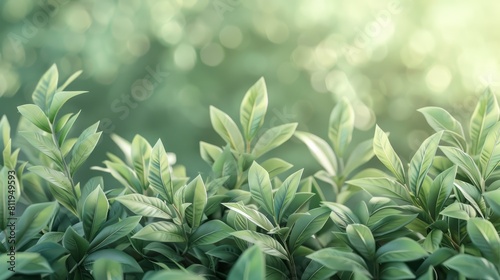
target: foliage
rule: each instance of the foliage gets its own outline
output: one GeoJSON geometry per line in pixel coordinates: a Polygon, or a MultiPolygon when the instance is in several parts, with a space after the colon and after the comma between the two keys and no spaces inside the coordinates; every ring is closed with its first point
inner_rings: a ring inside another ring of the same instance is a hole
{"type": "Polygon", "coordinates": [[[109,153],[103,167],[93,167],[97,171],[109,173],[122,186],[110,189],[102,177],[93,177],[82,183],[76,181],[75,174],[94,150],[101,136],[95,123],[74,136],[73,127],[80,113],[58,114],[65,101],[84,93],[64,90],[77,74],[58,87],[58,71],[54,65],[43,75],[32,96],[34,103],[17,107],[24,119],[19,126],[20,134],[27,142],[13,143],[9,121],[5,115],[0,122],[2,152],[0,186],[2,206],[0,210],[0,279],[163,279],[171,277],[190,279],[430,279],[467,278],[500,279],[500,168],[500,111],[495,95],[487,90],[479,101],[466,130],[451,114],[435,106],[419,109],[435,132],[425,140],[408,163],[404,163],[381,128],[376,125],[373,138],[352,147],[354,111],[347,100],[341,100],[332,111],[328,132],[330,144],[314,134],[296,130],[297,123],[283,124],[264,130],[269,98],[263,78],[248,90],[240,106],[240,127],[229,115],[214,107],[210,108],[210,118],[214,129],[226,144],[220,146],[200,141],[201,158],[211,167],[211,174],[190,179],[186,175],[186,168],[175,164],[175,154],[167,152],[161,139],[153,145],[139,134],[130,142],[116,135],[111,136],[123,153],[123,157],[109,153]],[[292,170],[292,165],[279,158],[267,156],[268,152],[278,147],[294,136],[305,144],[323,169],[311,177],[303,177],[303,170],[292,170]],[[12,203],[19,209],[15,230],[11,232],[12,203]],[[380,168],[363,168],[374,156],[381,162],[380,168]],[[15,273],[8,265],[15,250],[15,273]]]}

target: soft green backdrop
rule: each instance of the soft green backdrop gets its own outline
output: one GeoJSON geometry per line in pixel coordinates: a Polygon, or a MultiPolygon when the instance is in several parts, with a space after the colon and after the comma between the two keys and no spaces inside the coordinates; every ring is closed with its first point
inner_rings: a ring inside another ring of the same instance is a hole
{"type": "MultiPolygon", "coordinates": [[[[89,165],[100,165],[107,151],[118,152],[108,135],[114,132],[129,140],[138,132],[152,142],[161,137],[168,151],[177,153],[178,162],[187,166],[189,175],[209,171],[199,156],[199,140],[223,144],[210,127],[208,105],[214,105],[237,119],[240,102],[246,90],[261,76],[265,77],[270,98],[270,108],[265,125],[269,127],[287,122],[299,121],[299,129],[315,133],[326,139],[329,114],[339,96],[348,96],[356,110],[357,141],[372,135],[375,122],[391,134],[390,139],[402,158],[408,160],[412,152],[430,132],[423,118],[415,109],[431,105],[445,107],[461,120],[470,114],[480,92],[488,85],[495,91],[500,85],[499,59],[500,39],[498,10],[500,6],[497,1],[413,1],[391,0],[364,1],[358,0],[177,0],[39,0],[0,0],[0,114],[6,114],[14,125],[19,119],[16,106],[29,102],[32,90],[40,77],[53,63],[57,64],[62,80],[81,68],[83,75],[69,89],[74,90],[87,90],[92,93],[73,99],[66,107],[67,111],[83,110],[78,124],[81,129],[101,119],[105,134],[89,165]]],[[[318,168],[304,146],[297,141],[292,141],[276,152],[300,167],[307,166],[306,175],[318,168]]]]}

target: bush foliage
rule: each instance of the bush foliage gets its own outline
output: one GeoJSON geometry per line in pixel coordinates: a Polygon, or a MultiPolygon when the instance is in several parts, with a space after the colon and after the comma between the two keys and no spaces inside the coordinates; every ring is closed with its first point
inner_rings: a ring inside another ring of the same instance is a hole
{"type": "Polygon", "coordinates": [[[70,99],[85,92],[64,90],[78,76],[78,72],[59,86],[57,67],[53,66],[43,75],[32,96],[33,103],[17,107],[23,118],[17,133],[22,138],[14,138],[6,115],[0,121],[1,140],[0,217],[0,279],[170,279],[319,279],[500,279],[500,168],[500,111],[495,95],[488,90],[481,97],[466,127],[445,110],[429,106],[419,110],[435,132],[423,142],[408,163],[400,159],[383,129],[376,125],[373,137],[352,148],[355,114],[349,102],[343,99],[333,108],[328,129],[328,141],[308,132],[296,131],[297,123],[290,123],[263,129],[269,100],[263,78],[248,90],[241,103],[239,123],[216,107],[210,107],[210,121],[225,145],[200,142],[200,157],[211,166],[211,174],[187,179],[185,168],[175,164],[175,155],[166,151],[162,139],[152,144],[138,134],[131,142],[116,135],[112,136],[123,155],[108,154],[103,166],[93,167],[96,171],[109,173],[121,186],[97,176],[78,183],[74,177],[101,139],[97,122],[80,132],[72,131],[80,113],[59,114],[61,107],[70,99]],[[264,156],[293,137],[304,143],[323,169],[306,178],[303,172],[282,159],[264,156]],[[12,198],[18,215],[12,229],[12,198]]]}

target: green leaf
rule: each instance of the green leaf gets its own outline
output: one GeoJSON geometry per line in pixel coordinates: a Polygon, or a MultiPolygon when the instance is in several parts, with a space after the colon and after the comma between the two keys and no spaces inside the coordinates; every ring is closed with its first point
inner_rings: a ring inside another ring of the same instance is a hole
{"type": "Polygon", "coordinates": [[[49,69],[42,77],[39,81],[32,95],[33,102],[45,112],[47,113],[57,88],[58,78],[58,72],[57,68],[54,63],[49,69]]]}
{"type": "Polygon", "coordinates": [[[385,244],[378,249],[376,253],[377,263],[396,262],[401,262],[412,261],[426,257],[428,254],[417,242],[411,239],[404,237],[402,237],[385,244]]]}
{"type": "Polygon", "coordinates": [[[163,221],[148,224],[138,232],[132,236],[134,238],[148,241],[169,242],[185,242],[187,241],[182,228],[174,223],[163,221]]]}
{"type": "Polygon", "coordinates": [[[143,186],[146,186],[148,182],[149,165],[151,153],[152,148],[145,138],[137,134],[133,139],[131,146],[131,157],[133,166],[139,180],[143,186]]]}
{"type": "Polygon", "coordinates": [[[373,144],[374,153],[378,158],[396,177],[398,181],[402,184],[406,182],[405,178],[405,174],[402,163],[389,141],[388,136],[379,128],[381,127],[376,126],[374,139],[373,144]]]}
{"type": "Polygon", "coordinates": [[[81,213],[81,218],[85,235],[87,238],[87,240],[92,240],[96,235],[99,231],[102,225],[106,222],[107,218],[109,207],[108,201],[101,187],[98,187],[88,195],[83,205],[81,213]]]}
{"type": "Polygon", "coordinates": [[[432,229],[427,235],[423,243],[422,242],[422,247],[427,251],[431,253],[432,253],[439,249],[443,237],[443,233],[442,231],[437,229],[432,229]]]}
{"type": "Polygon", "coordinates": [[[114,249],[105,249],[95,252],[91,253],[85,260],[83,264],[87,270],[91,270],[95,263],[100,262],[104,260],[112,260],[116,262],[120,263],[124,273],[142,273],[143,271],[141,267],[133,257],[126,253],[122,251],[114,249]]]}
{"type": "Polygon", "coordinates": [[[345,165],[343,172],[345,177],[347,177],[356,169],[370,160],[374,156],[373,145],[373,140],[369,138],[369,140],[362,142],[356,146],[352,152],[351,152],[349,157],[345,165]]]}
{"type": "Polygon", "coordinates": [[[86,240],[75,231],[71,225],[66,230],[64,234],[62,243],[64,247],[68,250],[75,261],[78,262],[84,258],[88,250],[89,246],[89,242],[86,240]]]}
{"type": "Polygon", "coordinates": [[[329,174],[332,176],[336,175],[337,169],[338,169],[336,156],[330,146],[324,140],[313,134],[307,132],[295,131],[295,136],[300,140],[305,143],[308,148],[310,152],[313,156],[324,169],[329,174]]]}
{"type": "Polygon", "coordinates": [[[480,156],[479,165],[482,175],[485,180],[488,178],[498,165],[500,161],[500,146],[498,145],[500,142],[500,123],[496,123],[492,128],[487,135],[485,139],[484,144],[480,152],[480,156]]]}
{"type": "Polygon", "coordinates": [[[97,251],[98,250],[113,243],[114,242],[128,235],[138,224],[142,216],[131,216],[124,219],[116,223],[107,226],[103,228],[91,242],[89,248],[89,252],[97,251]]]}
{"type": "Polygon", "coordinates": [[[80,70],[72,74],[63,84],[64,85],[59,86],[56,91],[58,92],[63,91],[67,88],[66,87],[79,77],[82,73],[84,71],[80,70]]]}
{"type": "Polygon", "coordinates": [[[456,271],[464,276],[468,278],[475,279],[479,276],[483,279],[488,280],[493,280],[500,279],[500,276],[495,267],[492,263],[485,259],[481,257],[471,256],[472,255],[459,254],[449,259],[443,263],[447,267],[456,271]]]}
{"type": "Polygon", "coordinates": [[[461,150],[453,147],[447,147],[441,146],[440,148],[443,152],[448,158],[450,160],[455,164],[459,166],[466,174],[469,179],[473,182],[476,187],[481,187],[482,183],[482,177],[478,167],[472,158],[472,157],[467,154],[461,150]]]}
{"type": "Polygon", "coordinates": [[[51,122],[54,121],[55,118],[57,114],[61,108],[69,99],[87,92],[88,91],[57,91],[59,92],[55,92],[55,94],[53,97],[52,101],[48,110],[48,116],[51,122]]]}
{"type": "Polygon", "coordinates": [[[242,135],[234,121],[226,114],[220,110],[212,106],[210,108],[210,116],[212,125],[214,129],[232,148],[238,152],[243,153],[244,151],[244,143],[242,135]]]}
{"type": "Polygon", "coordinates": [[[429,170],[432,165],[434,156],[435,156],[439,143],[442,136],[442,132],[439,132],[427,138],[422,144],[413,157],[410,162],[410,166],[408,171],[409,181],[409,187],[417,197],[419,195],[422,184],[425,179],[429,170]]]}
{"type": "Polygon", "coordinates": [[[264,255],[258,246],[252,246],[243,252],[243,253],[238,260],[234,265],[228,275],[227,280],[264,280],[266,268],[264,255]]]}
{"type": "Polygon", "coordinates": [[[322,207],[310,210],[306,215],[300,216],[294,224],[290,234],[289,241],[290,250],[293,252],[294,251],[307,240],[313,237],[314,234],[321,230],[327,221],[331,212],[330,209],[322,207]]]}
{"type": "Polygon", "coordinates": [[[222,153],[222,149],[214,145],[201,141],[200,142],[200,152],[202,159],[206,162],[211,165],[213,165],[216,160],[222,153]]]}
{"type": "Polygon", "coordinates": [[[261,248],[263,252],[269,255],[274,256],[285,260],[289,260],[288,259],[286,251],[282,245],[277,241],[273,238],[267,235],[259,233],[249,230],[242,230],[240,231],[232,232],[231,235],[246,241],[257,245],[261,248]]]}
{"type": "Polygon", "coordinates": [[[342,228],[346,228],[350,224],[359,224],[360,222],[358,217],[347,207],[341,204],[333,202],[328,202],[324,201],[323,200],[322,205],[327,206],[332,212],[330,216],[336,225],[342,228]]]}
{"type": "Polygon", "coordinates": [[[112,259],[104,259],[102,260],[94,263],[92,267],[92,274],[95,279],[112,280],[122,280],[123,278],[123,271],[122,267],[120,263],[112,259]]]}
{"type": "Polygon", "coordinates": [[[272,223],[267,219],[265,215],[253,209],[238,203],[222,203],[224,206],[230,209],[243,216],[251,222],[267,231],[271,231],[274,227],[272,223]]]}
{"type": "Polygon", "coordinates": [[[455,165],[441,173],[437,176],[432,183],[429,194],[427,198],[427,203],[429,212],[432,218],[436,219],[438,215],[442,210],[453,189],[453,185],[455,178],[457,170],[457,166],[455,165]]]}
{"type": "Polygon", "coordinates": [[[412,203],[412,199],[410,194],[406,187],[397,181],[390,178],[381,178],[364,178],[347,181],[347,184],[353,185],[362,188],[373,196],[386,197],[393,199],[397,202],[401,202],[407,204],[412,203]]]}
{"type": "Polygon", "coordinates": [[[411,270],[405,263],[399,262],[395,262],[393,263],[387,263],[381,266],[380,271],[380,279],[394,280],[399,279],[414,279],[416,278],[412,271],[411,270]]]}
{"type": "Polygon", "coordinates": [[[336,271],[330,269],[322,265],[315,261],[311,261],[308,265],[304,271],[302,275],[301,280],[321,280],[328,279],[336,273],[336,271]]]}
{"type": "Polygon", "coordinates": [[[59,167],[63,167],[61,153],[52,140],[50,135],[37,132],[27,131],[21,131],[19,134],[25,138],[31,145],[47,156],[55,162],[59,167]]]}
{"type": "Polygon", "coordinates": [[[482,219],[476,218],[472,218],[467,221],[467,232],[472,242],[481,252],[484,257],[497,266],[497,269],[500,269],[500,238],[497,231],[494,226],[490,221],[482,219]]]}
{"type": "Polygon", "coordinates": [[[463,129],[461,124],[450,114],[445,110],[441,108],[437,107],[425,107],[417,110],[422,113],[430,126],[437,132],[444,131],[443,136],[443,140],[456,146],[456,147],[463,148],[463,144],[465,143],[465,138],[463,129]]]}
{"type": "Polygon", "coordinates": [[[273,178],[278,175],[289,170],[293,165],[281,159],[277,158],[270,158],[263,162],[261,165],[268,173],[270,178],[273,178]]]}
{"type": "Polygon", "coordinates": [[[100,122],[98,122],[83,131],[78,138],[72,150],[71,160],[69,165],[71,174],[74,174],[77,169],[81,166],[90,155],[94,149],[101,136],[101,132],[96,133],[100,122]]]}
{"type": "Polygon", "coordinates": [[[335,271],[348,271],[352,272],[357,271],[362,272],[365,276],[370,276],[367,266],[364,260],[358,255],[352,252],[348,252],[329,247],[330,248],[325,248],[315,252],[307,256],[309,258],[317,262],[326,267],[335,271]]]}
{"type": "Polygon", "coordinates": [[[260,136],[255,145],[251,153],[257,158],[277,147],[278,147],[290,139],[293,135],[295,131],[298,124],[296,123],[288,123],[290,124],[285,124],[274,127],[267,130],[260,136]]]}
{"type": "Polygon", "coordinates": [[[189,243],[191,247],[202,245],[206,245],[213,244],[224,239],[224,238],[228,237],[230,233],[234,231],[233,229],[221,221],[219,220],[211,220],[205,223],[204,223],[197,228],[189,238],[189,243]]]}
{"type": "Polygon", "coordinates": [[[151,154],[149,166],[149,176],[148,174],[149,187],[151,188],[164,199],[171,203],[173,202],[173,198],[174,194],[173,186],[171,178],[171,172],[169,167],[168,158],[167,154],[164,148],[162,141],[159,139],[152,149],[151,154]]]}
{"type": "Polygon", "coordinates": [[[17,107],[19,112],[29,121],[36,126],[42,130],[46,132],[51,133],[51,125],[49,122],[49,120],[40,107],[36,105],[32,104],[26,104],[17,107]]]}
{"type": "Polygon", "coordinates": [[[200,175],[192,181],[187,185],[184,196],[186,203],[192,203],[186,210],[186,218],[191,227],[197,227],[200,225],[203,218],[205,207],[207,203],[207,192],[203,181],[200,175]]]}
{"type": "Polygon", "coordinates": [[[366,259],[372,259],[375,255],[376,246],[374,238],[369,228],[362,224],[349,224],[346,229],[347,236],[351,244],[354,248],[358,252],[366,259]]]}
{"type": "Polygon", "coordinates": [[[206,279],[202,276],[198,275],[187,270],[183,271],[179,270],[171,270],[153,271],[149,270],[144,276],[143,280],[159,280],[172,279],[193,280],[204,280],[206,279]]]}
{"type": "Polygon", "coordinates": [[[290,175],[281,185],[277,191],[274,196],[274,210],[275,216],[278,222],[280,222],[284,215],[288,207],[292,202],[297,192],[298,187],[300,183],[301,176],[304,170],[302,169],[290,175]]]}
{"type": "MultiPolygon", "coordinates": [[[[36,275],[49,274],[54,272],[49,264],[46,259],[42,257],[39,253],[27,252],[17,252],[15,259],[15,272],[19,274],[36,275]]],[[[6,254],[0,254],[0,279],[8,279],[15,273],[8,269],[11,267],[10,261],[10,257],[6,254]]]]}
{"type": "Polygon", "coordinates": [[[173,215],[174,215],[172,211],[165,202],[158,198],[145,196],[140,194],[131,194],[114,198],[126,207],[135,214],[146,217],[151,217],[163,219],[172,219],[173,215]]]}
{"type": "Polygon", "coordinates": [[[491,209],[495,214],[500,216],[500,189],[497,189],[497,190],[486,192],[483,195],[484,198],[488,204],[491,209]]]}
{"type": "Polygon", "coordinates": [[[472,142],[471,149],[471,154],[476,156],[479,152],[489,131],[498,121],[500,112],[496,98],[494,94],[488,89],[487,89],[480,99],[475,109],[471,118],[470,125],[470,137],[472,142]]]}
{"type": "Polygon", "coordinates": [[[9,204],[9,195],[13,194],[12,189],[8,186],[15,186],[13,184],[9,184],[9,182],[15,182],[13,178],[9,178],[9,173],[7,168],[3,167],[0,170],[0,205],[3,205],[0,208],[0,232],[7,228],[8,223],[9,223],[8,219],[10,218],[10,211],[15,209],[15,205],[9,204]]]}
{"type": "Polygon", "coordinates": [[[79,111],[79,112],[75,114],[70,116],[66,122],[62,117],[58,122],[57,125],[56,130],[59,134],[58,142],[59,146],[62,146],[65,141],[68,134],[71,129],[79,116],[79,115],[81,111],[79,111]]]}
{"type": "Polygon", "coordinates": [[[253,199],[262,207],[264,211],[270,215],[274,215],[274,204],[272,191],[272,187],[269,175],[265,169],[258,164],[259,163],[254,162],[250,168],[248,174],[248,182],[251,194],[253,199]]]}
{"type": "Polygon", "coordinates": [[[328,136],[332,142],[335,153],[341,158],[343,157],[346,148],[350,142],[352,137],[352,133],[354,128],[354,119],[355,115],[352,107],[348,100],[344,96],[334,108],[330,116],[328,136]]]}
{"type": "Polygon", "coordinates": [[[473,207],[467,204],[462,203],[458,202],[454,202],[448,206],[440,212],[441,215],[453,218],[464,220],[468,220],[472,218],[476,217],[476,212],[473,207]]]}
{"type": "Polygon", "coordinates": [[[265,82],[264,78],[260,78],[247,92],[241,104],[240,111],[240,121],[243,128],[245,138],[249,143],[254,138],[261,127],[262,127],[267,109],[268,103],[267,91],[265,82]]]}
{"type": "Polygon", "coordinates": [[[426,258],[424,262],[422,263],[416,272],[417,275],[421,275],[425,273],[428,269],[433,267],[437,267],[443,263],[445,261],[449,259],[457,254],[457,252],[449,248],[448,248],[443,247],[438,249],[426,258]]]}
{"type": "Polygon", "coordinates": [[[21,216],[17,222],[16,235],[16,248],[19,249],[31,240],[34,239],[39,232],[46,227],[53,218],[56,213],[59,205],[55,202],[47,202],[45,203],[41,203],[35,204],[28,206],[21,216]]]}

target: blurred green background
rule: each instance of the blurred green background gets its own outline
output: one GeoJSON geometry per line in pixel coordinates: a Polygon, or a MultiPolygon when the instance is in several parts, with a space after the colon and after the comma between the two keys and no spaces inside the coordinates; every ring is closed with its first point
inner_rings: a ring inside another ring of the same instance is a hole
{"type": "MultiPolygon", "coordinates": [[[[89,94],[77,97],[66,105],[65,111],[82,111],[78,124],[79,130],[101,120],[105,135],[88,165],[101,165],[107,151],[119,152],[108,136],[113,132],[129,140],[138,132],[152,143],[161,137],[168,151],[176,153],[178,162],[187,166],[189,176],[208,172],[208,167],[199,156],[199,140],[222,145],[222,141],[212,130],[209,118],[209,105],[213,105],[226,112],[238,122],[239,105],[247,89],[262,76],[266,79],[270,101],[265,127],[299,121],[299,129],[314,133],[326,139],[329,115],[339,97],[347,96],[356,110],[356,135],[354,141],[360,141],[372,135],[375,122],[391,134],[390,138],[396,150],[406,162],[430,131],[423,117],[415,109],[430,105],[444,107],[461,120],[465,120],[473,110],[478,96],[487,85],[494,90],[500,86],[499,59],[500,35],[497,31],[500,21],[497,14],[500,4],[496,1],[420,1],[380,0],[375,1],[347,0],[106,0],[0,0],[0,115],[5,113],[14,125],[18,122],[17,106],[31,101],[31,94],[39,78],[53,63],[57,63],[62,81],[79,69],[84,71],[81,77],[70,86],[69,90],[89,90],[89,94]]],[[[288,143],[274,153],[311,173],[318,169],[304,145],[295,140],[288,143]]]]}

